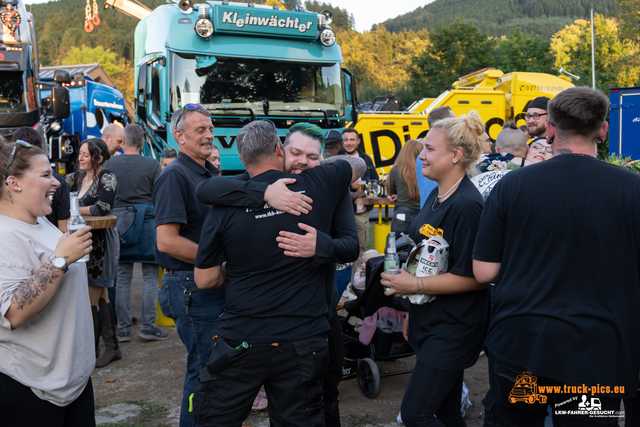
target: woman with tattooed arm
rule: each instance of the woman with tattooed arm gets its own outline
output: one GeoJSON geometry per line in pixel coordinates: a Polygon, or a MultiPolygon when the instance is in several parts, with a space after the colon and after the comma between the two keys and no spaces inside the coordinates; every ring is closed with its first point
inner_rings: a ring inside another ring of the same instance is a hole
{"type": "Polygon", "coordinates": [[[91,251],[92,245],[90,227],[85,227],[71,235],[63,234],[44,217],[51,212],[51,198],[59,184],[52,173],[49,160],[42,150],[18,139],[15,143],[0,145],[0,272],[0,412],[3,426],[47,425],[52,426],[95,426],[93,391],[90,378],[95,362],[92,320],[87,289],[87,272],[84,264],[74,262],[91,251]]]}

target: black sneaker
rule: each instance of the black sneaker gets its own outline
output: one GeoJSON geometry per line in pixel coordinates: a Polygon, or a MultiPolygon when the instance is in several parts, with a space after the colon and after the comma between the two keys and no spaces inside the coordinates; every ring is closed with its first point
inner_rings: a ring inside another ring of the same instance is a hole
{"type": "Polygon", "coordinates": [[[165,340],[169,338],[169,334],[160,330],[158,327],[150,329],[142,329],[138,335],[138,337],[148,341],[154,341],[165,340]]]}
{"type": "Polygon", "coordinates": [[[130,333],[128,332],[120,332],[118,335],[118,341],[121,342],[127,342],[131,341],[130,333]]]}

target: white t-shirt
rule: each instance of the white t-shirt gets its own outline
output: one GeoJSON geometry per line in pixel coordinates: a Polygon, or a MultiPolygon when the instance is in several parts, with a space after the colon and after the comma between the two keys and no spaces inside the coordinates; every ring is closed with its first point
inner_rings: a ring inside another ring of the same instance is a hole
{"type": "Polygon", "coordinates": [[[58,406],[65,406],[73,402],[83,391],[95,366],[95,354],[93,324],[89,298],[86,265],[81,263],[72,264],[64,275],[58,290],[49,303],[32,321],[12,331],[10,323],[5,316],[10,306],[13,294],[17,287],[36,272],[54,251],[62,233],[44,217],[38,218],[38,225],[33,225],[2,215],[0,219],[0,304],[0,372],[29,387],[40,398],[58,406]]]}

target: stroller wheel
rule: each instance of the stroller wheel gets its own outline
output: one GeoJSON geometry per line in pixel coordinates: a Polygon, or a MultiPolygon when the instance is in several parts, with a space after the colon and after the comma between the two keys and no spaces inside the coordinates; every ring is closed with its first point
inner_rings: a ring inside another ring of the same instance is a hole
{"type": "Polygon", "coordinates": [[[376,363],[371,358],[365,358],[360,361],[358,365],[357,376],[359,385],[364,396],[371,398],[375,397],[379,393],[381,377],[376,363]]]}

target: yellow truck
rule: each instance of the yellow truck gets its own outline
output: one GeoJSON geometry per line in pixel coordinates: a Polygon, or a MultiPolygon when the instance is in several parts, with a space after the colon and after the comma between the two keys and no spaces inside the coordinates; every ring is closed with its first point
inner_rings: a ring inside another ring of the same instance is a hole
{"type": "Polygon", "coordinates": [[[459,78],[450,88],[435,99],[428,98],[415,102],[407,111],[391,112],[379,112],[371,111],[359,113],[354,127],[359,133],[362,141],[361,148],[371,156],[377,168],[388,172],[405,141],[422,138],[428,133],[427,115],[436,107],[449,106],[457,116],[465,114],[471,110],[476,110],[486,124],[487,132],[494,142],[505,121],[514,120],[518,126],[525,124],[524,118],[529,102],[540,95],[552,98],[561,91],[574,86],[568,77],[537,73],[519,72],[507,73],[494,69],[484,69],[459,78]]]}

